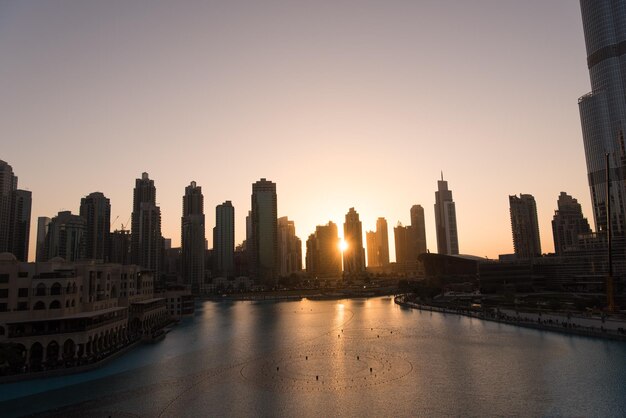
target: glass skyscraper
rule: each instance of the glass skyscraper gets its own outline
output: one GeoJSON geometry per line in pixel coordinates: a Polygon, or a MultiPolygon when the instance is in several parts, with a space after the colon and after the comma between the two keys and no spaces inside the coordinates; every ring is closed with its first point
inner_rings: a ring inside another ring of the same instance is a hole
{"type": "Polygon", "coordinates": [[[580,0],[591,85],[592,91],[579,99],[579,106],[594,219],[597,231],[602,233],[607,227],[607,205],[605,155],[609,154],[610,191],[612,204],[611,217],[612,230],[614,234],[623,236],[626,232],[626,150],[624,136],[626,127],[626,0],[580,0]]]}

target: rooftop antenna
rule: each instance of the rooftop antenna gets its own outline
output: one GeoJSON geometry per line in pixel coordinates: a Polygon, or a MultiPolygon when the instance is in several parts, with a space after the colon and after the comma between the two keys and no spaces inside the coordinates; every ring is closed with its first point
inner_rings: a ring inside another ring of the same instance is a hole
{"type": "Polygon", "coordinates": [[[444,181],[443,172],[442,170],[441,173],[441,181],[444,181]]]}

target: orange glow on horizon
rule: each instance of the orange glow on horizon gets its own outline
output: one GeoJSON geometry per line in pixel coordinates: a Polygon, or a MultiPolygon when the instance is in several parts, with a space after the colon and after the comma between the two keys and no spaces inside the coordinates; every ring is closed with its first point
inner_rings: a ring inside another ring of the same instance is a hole
{"type": "Polygon", "coordinates": [[[341,252],[343,253],[348,247],[348,243],[343,239],[341,239],[339,243],[339,247],[341,252]]]}

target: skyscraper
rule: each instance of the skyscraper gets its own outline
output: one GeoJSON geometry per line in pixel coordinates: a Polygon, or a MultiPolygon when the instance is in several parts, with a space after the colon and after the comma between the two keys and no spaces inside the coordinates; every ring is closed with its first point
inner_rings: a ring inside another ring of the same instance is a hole
{"type": "Polygon", "coordinates": [[[609,153],[609,163],[610,189],[612,206],[611,217],[612,233],[618,236],[626,236],[626,147],[624,138],[626,127],[626,51],[626,29],[626,2],[622,0],[580,0],[591,86],[591,92],[578,99],[584,144],[589,184],[591,193],[593,212],[597,232],[607,231],[607,209],[605,155],[609,153]]]}
{"type": "Polygon", "coordinates": [[[509,196],[511,224],[514,248],[515,253],[518,258],[525,259],[541,256],[541,249],[536,205],[534,197],[529,194],[520,194],[519,198],[515,195],[509,196]]]}
{"type": "Polygon", "coordinates": [[[399,221],[397,225],[394,229],[394,237],[396,260],[396,265],[401,266],[411,261],[409,254],[410,250],[409,239],[409,227],[405,227],[399,221]]]}
{"type": "Polygon", "coordinates": [[[368,267],[383,267],[389,265],[389,254],[388,231],[387,222],[385,218],[379,217],[376,223],[376,231],[370,231],[366,232],[367,254],[368,267]]]}
{"type": "Polygon", "coordinates": [[[38,217],[37,229],[36,248],[36,261],[38,262],[45,261],[45,241],[51,219],[48,217],[38,217]]]}
{"type": "Polygon", "coordinates": [[[86,221],[85,252],[85,258],[90,259],[108,261],[109,253],[110,217],[111,206],[109,199],[99,192],[94,192],[81,199],[80,214],[86,221]]]}
{"type": "Polygon", "coordinates": [[[411,225],[409,233],[410,237],[410,257],[411,261],[416,261],[419,255],[427,251],[425,227],[425,221],[424,210],[421,205],[413,205],[410,210],[411,225]]]}
{"type": "Polygon", "coordinates": [[[438,254],[454,255],[459,254],[458,238],[456,218],[455,204],[452,197],[452,193],[448,188],[447,181],[444,181],[442,172],[441,178],[438,182],[438,191],[435,192],[436,203],[435,204],[435,216],[438,254]]]}
{"type": "Polygon", "coordinates": [[[32,201],[32,196],[30,191],[21,190],[17,189],[18,179],[14,174],[11,166],[5,162],[0,160],[0,253],[5,252],[13,253],[19,261],[28,261],[28,248],[30,229],[30,221],[32,201]]]}
{"type": "Polygon", "coordinates": [[[82,216],[74,215],[69,211],[60,211],[58,215],[52,218],[49,223],[44,246],[44,261],[57,257],[61,257],[66,261],[71,262],[84,259],[85,251],[86,221],[82,216]]]}
{"type": "Polygon", "coordinates": [[[359,275],[365,272],[365,251],[363,247],[362,224],[357,213],[354,208],[350,208],[345,217],[344,228],[344,241],[346,242],[347,246],[343,253],[343,270],[346,275],[359,275]]]}
{"type": "Polygon", "coordinates": [[[287,217],[278,218],[278,259],[279,263],[278,268],[279,277],[286,277],[294,273],[300,272],[302,269],[302,247],[301,240],[296,236],[295,229],[295,225],[294,221],[290,221],[287,217]]]}
{"type": "Polygon", "coordinates": [[[324,278],[340,278],[342,270],[341,262],[342,263],[337,224],[330,222],[328,224],[316,227],[315,233],[310,235],[306,244],[307,248],[306,253],[306,269],[308,274],[313,277],[324,278]]]}
{"type": "Polygon", "coordinates": [[[276,184],[263,178],[253,184],[251,200],[252,254],[252,271],[253,277],[262,283],[272,287],[277,283],[278,246],[277,225],[277,203],[276,184]]]}
{"type": "Polygon", "coordinates": [[[183,208],[181,222],[181,250],[182,256],[181,263],[182,277],[185,284],[190,285],[194,293],[198,293],[204,281],[205,261],[205,218],[203,206],[203,196],[201,187],[196,185],[196,181],[192,181],[185,189],[185,193],[183,197],[183,208]]]}
{"type": "Polygon", "coordinates": [[[588,223],[587,219],[583,217],[581,206],[573,197],[561,191],[557,202],[558,208],[555,212],[552,222],[552,226],[555,252],[558,255],[562,255],[567,249],[578,249],[579,245],[579,235],[591,234],[591,230],[588,223]]]}
{"type": "Polygon", "coordinates": [[[216,206],[216,225],[214,229],[213,242],[213,246],[214,250],[213,255],[215,262],[215,267],[217,275],[228,277],[234,275],[235,227],[235,212],[231,201],[226,201],[222,204],[216,206]]]}
{"type": "Polygon", "coordinates": [[[155,284],[160,285],[160,266],[162,250],[161,219],[160,209],[156,204],[156,189],[154,185],[154,181],[150,179],[148,173],[143,172],[141,179],[136,179],[136,183],[133,195],[133,211],[131,217],[131,258],[133,263],[155,272],[155,284]]]}

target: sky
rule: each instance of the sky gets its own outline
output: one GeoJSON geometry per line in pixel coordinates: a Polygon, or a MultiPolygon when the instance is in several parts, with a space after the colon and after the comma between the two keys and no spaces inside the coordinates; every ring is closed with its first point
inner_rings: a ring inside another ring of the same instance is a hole
{"type": "Polygon", "coordinates": [[[154,179],[162,215],[162,234],[179,246],[183,190],[193,180],[203,189],[209,247],[211,247],[216,205],[231,199],[236,211],[236,243],[245,240],[245,217],[250,207],[251,184],[262,177],[277,183],[278,214],[294,220],[297,234],[304,242],[317,226],[331,220],[341,226],[350,206],[358,210],[364,231],[374,229],[377,217],[388,219],[391,260],[395,259],[392,228],[399,222],[408,225],[410,206],[421,203],[425,210],[428,249],[435,253],[434,195],[442,170],[456,203],[460,253],[491,257],[513,252],[508,195],[533,193],[537,204],[543,253],[553,251],[551,221],[561,190],[577,198],[594,229],[577,100],[590,89],[579,4],[574,0],[474,0],[190,1],[61,1],[0,0],[0,159],[9,162],[19,179],[18,187],[33,191],[30,259],[35,257],[36,218],[67,210],[78,213],[81,197],[98,190],[111,199],[113,230],[130,219],[134,182],[145,171],[154,179]]]}

